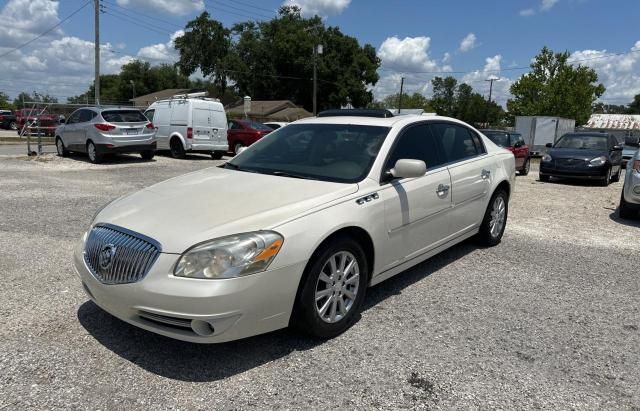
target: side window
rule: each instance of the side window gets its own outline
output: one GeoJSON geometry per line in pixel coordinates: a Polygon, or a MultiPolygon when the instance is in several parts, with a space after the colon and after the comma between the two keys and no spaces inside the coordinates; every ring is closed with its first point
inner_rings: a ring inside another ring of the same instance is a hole
{"type": "Polygon", "coordinates": [[[149,110],[144,113],[148,120],[152,122],[153,122],[153,118],[154,116],[155,110],[149,110]]]}
{"type": "Polygon", "coordinates": [[[486,150],[482,141],[480,137],[473,131],[469,129],[467,129],[467,131],[471,136],[475,145],[477,153],[482,154],[486,153],[486,150]]]}
{"type": "Polygon", "coordinates": [[[438,124],[433,124],[431,127],[435,135],[440,141],[447,162],[453,162],[462,160],[476,156],[484,152],[484,147],[480,141],[479,137],[470,131],[465,127],[455,124],[442,123],[438,124]]]}
{"type": "Polygon", "coordinates": [[[418,124],[420,125],[411,126],[401,132],[386,163],[385,170],[393,168],[398,159],[414,159],[423,160],[427,166],[427,169],[432,169],[437,167],[445,162],[440,154],[436,140],[427,124],[418,124]]]}
{"type": "Polygon", "coordinates": [[[82,123],[90,121],[95,117],[94,113],[90,110],[82,109],[84,110],[80,110],[78,122],[82,122],[82,123]]]}
{"type": "Polygon", "coordinates": [[[81,110],[79,110],[75,112],[71,114],[71,115],[67,121],[67,124],[71,124],[78,123],[80,118],[81,110]]]}

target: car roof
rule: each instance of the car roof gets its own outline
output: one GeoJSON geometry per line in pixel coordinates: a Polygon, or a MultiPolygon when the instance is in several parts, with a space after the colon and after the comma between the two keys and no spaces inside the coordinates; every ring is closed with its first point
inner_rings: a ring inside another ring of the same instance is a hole
{"type": "Polygon", "coordinates": [[[581,131],[577,131],[575,132],[569,132],[564,134],[563,136],[569,135],[570,136],[597,136],[601,137],[606,136],[610,136],[611,134],[610,133],[602,132],[595,132],[587,131],[583,132],[581,131]]]}
{"type": "Polygon", "coordinates": [[[495,129],[480,129],[478,130],[484,133],[487,132],[494,133],[498,133],[515,134],[519,134],[521,133],[511,131],[495,129]]]}
{"type": "Polygon", "coordinates": [[[311,117],[299,120],[293,124],[338,124],[363,125],[387,127],[402,126],[419,122],[427,122],[444,121],[456,123],[464,126],[471,127],[471,126],[457,119],[448,117],[433,115],[423,115],[410,114],[385,118],[362,116],[341,116],[311,117]]]}

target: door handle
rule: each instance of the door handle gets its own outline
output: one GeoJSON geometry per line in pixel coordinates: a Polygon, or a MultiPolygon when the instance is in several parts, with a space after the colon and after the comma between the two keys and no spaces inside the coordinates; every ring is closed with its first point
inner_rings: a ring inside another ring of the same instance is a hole
{"type": "Polygon", "coordinates": [[[441,184],[437,187],[436,193],[438,196],[439,197],[445,197],[448,193],[450,189],[450,187],[449,185],[441,184]]]}
{"type": "Polygon", "coordinates": [[[485,180],[489,178],[491,173],[490,170],[483,169],[481,173],[481,174],[482,179],[486,179],[485,180]]]}

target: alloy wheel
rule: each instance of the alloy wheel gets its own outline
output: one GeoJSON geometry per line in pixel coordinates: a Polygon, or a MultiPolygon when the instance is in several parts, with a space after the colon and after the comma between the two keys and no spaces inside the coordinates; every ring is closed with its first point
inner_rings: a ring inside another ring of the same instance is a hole
{"type": "Polygon", "coordinates": [[[356,300],[359,287],[360,269],[358,262],[354,255],[347,251],[340,251],[330,256],[325,263],[321,271],[316,284],[315,293],[315,305],[318,316],[326,323],[336,323],[342,320],[352,308],[356,300]]]}
{"type": "Polygon", "coordinates": [[[491,212],[491,218],[489,222],[489,227],[491,235],[495,238],[499,236],[504,226],[506,217],[506,205],[503,196],[497,196],[494,201],[491,212]]]}
{"type": "Polygon", "coordinates": [[[96,151],[95,147],[93,143],[89,143],[87,149],[88,156],[91,161],[94,162],[95,162],[96,158],[96,151]]]}
{"type": "Polygon", "coordinates": [[[57,152],[59,156],[64,156],[64,147],[63,143],[61,139],[58,139],[56,144],[57,152]]]}

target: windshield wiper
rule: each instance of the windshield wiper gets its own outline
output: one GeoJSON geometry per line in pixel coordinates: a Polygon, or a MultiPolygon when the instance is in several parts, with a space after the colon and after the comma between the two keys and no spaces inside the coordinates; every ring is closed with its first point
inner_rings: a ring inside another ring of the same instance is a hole
{"type": "Polygon", "coordinates": [[[284,177],[296,178],[300,179],[317,180],[319,179],[313,177],[300,175],[282,171],[274,171],[269,174],[284,177]]]}
{"type": "Polygon", "coordinates": [[[224,164],[224,168],[227,168],[228,165],[231,169],[243,172],[258,173],[260,173],[258,171],[250,169],[243,168],[239,166],[229,162],[228,162],[224,164]]]}

